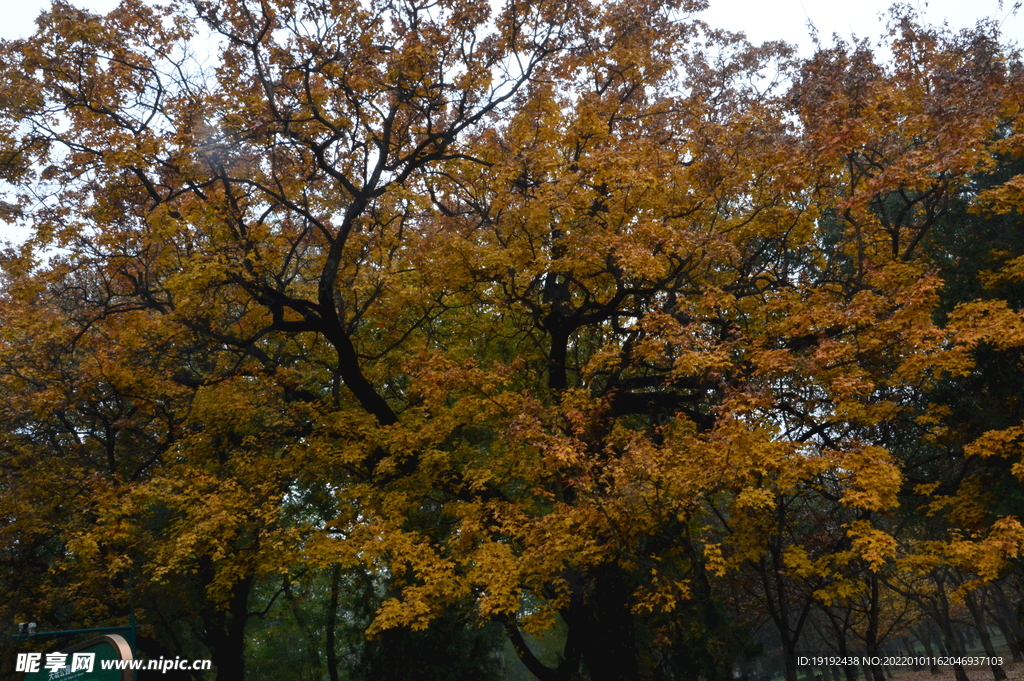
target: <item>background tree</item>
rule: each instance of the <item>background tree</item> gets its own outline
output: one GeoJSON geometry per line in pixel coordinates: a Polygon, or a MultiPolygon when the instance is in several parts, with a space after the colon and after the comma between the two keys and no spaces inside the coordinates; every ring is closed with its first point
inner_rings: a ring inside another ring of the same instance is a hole
{"type": "MultiPolygon", "coordinates": [[[[152,654],[207,649],[222,676],[276,674],[262,619],[276,616],[325,653],[300,672],[337,678],[483,678],[495,672],[499,631],[532,675],[547,679],[731,678],[755,622],[773,622],[790,681],[817,607],[859,611],[836,629],[876,653],[898,629],[902,611],[998,584],[1024,541],[1016,510],[980,493],[986,474],[1014,466],[1017,420],[955,422],[943,390],[978,375],[988,346],[1012,355],[1024,339],[1017,303],[1002,294],[951,296],[952,223],[965,209],[1011,211],[1020,197],[1012,169],[981,190],[977,181],[1019,155],[1020,71],[989,26],[955,34],[894,15],[891,63],[879,63],[865,46],[837,43],[800,62],[777,43],[754,47],[691,19],[699,2],[562,3],[335,3],[262,1],[151,7],[128,1],[102,19],[57,2],[32,38],[2,45],[2,127],[10,216],[21,215],[36,231],[26,248],[6,255],[2,342],[4,503],[14,614],[45,610],[62,623],[123,621],[128,580],[152,654]],[[478,664],[441,663],[471,653],[478,664]],[[192,55],[205,45],[212,67],[192,55]]],[[[999,271],[978,280],[1016,282],[1019,258],[999,257],[999,271]]],[[[960,648],[946,608],[932,613],[954,652],[960,648]]]]}

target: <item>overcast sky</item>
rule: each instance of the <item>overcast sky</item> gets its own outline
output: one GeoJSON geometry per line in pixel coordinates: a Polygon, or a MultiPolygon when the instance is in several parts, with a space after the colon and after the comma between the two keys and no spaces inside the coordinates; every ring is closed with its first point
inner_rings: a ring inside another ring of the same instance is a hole
{"type": "MultiPolygon", "coordinates": [[[[779,39],[798,44],[804,52],[810,47],[807,29],[808,20],[813,21],[822,38],[828,39],[834,32],[846,37],[853,35],[875,39],[884,32],[884,22],[878,17],[891,5],[891,0],[711,0],[711,9],[704,13],[704,19],[715,26],[743,32],[754,42],[779,39]]],[[[972,26],[979,18],[992,17],[1000,21],[1006,38],[1024,44],[1024,13],[1012,14],[1013,0],[1008,0],[1001,9],[998,0],[911,0],[911,4],[933,23],[947,22],[954,27],[972,26]]],[[[34,29],[33,21],[43,7],[49,6],[48,0],[7,0],[0,28],[0,38],[16,38],[26,35],[34,29]]],[[[71,0],[73,4],[99,12],[106,12],[116,4],[116,0],[71,0]]]]}

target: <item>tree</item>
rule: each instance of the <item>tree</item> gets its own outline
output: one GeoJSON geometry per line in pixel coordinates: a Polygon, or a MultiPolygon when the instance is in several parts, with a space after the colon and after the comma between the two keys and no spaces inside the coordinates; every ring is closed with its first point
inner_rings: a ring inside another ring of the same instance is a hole
{"type": "MultiPolygon", "coordinates": [[[[341,573],[361,607],[379,604],[366,634],[406,651],[471,619],[501,625],[529,671],[541,679],[730,678],[746,622],[725,616],[725,594],[747,589],[779,628],[789,681],[796,680],[795,650],[819,588],[854,575],[867,586],[865,645],[874,651],[884,639],[882,574],[927,559],[994,578],[1019,551],[1024,531],[1012,517],[989,518],[965,540],[958,525],[899,564],[894,524],[919,443],[943,428],[928,390],[974,369],[974,347],[998,333],[1013,347],[1021,316],[1007,305],[968,304],[939,319],[942,283],[928,237],[1009,145],[1020,78],[989,28],[953,35],[895,16],[892,65],[879,64],[863,45],[837,44],[800,63],[780,44],[755,47],[690,18],[700,2],[510,2],[493,13],[489,2],[196,2],[160,10],[129,1],[102,19],[57,2],[34,37],[2,46],[2,115],[10,215],[22,215],[36,230],[28,248],[5,259],[3,368],[6,420],[3,442],[13,554],[20,564],[70,577],[37,602],[77,603],[68,620],[124,616],[96,594],[117,590],[128,574],[141,592],[154,642],[183,649],[169,615],[191,624],[191,640],[212,652],[220,675],[242,674],[248,624],[289,600],[293,582],[329,579],[323,632],[328,674],[336,674],[341,573]],[[557,624],[567,633],[557,666],[544,663],[523,636],[557,624]],[[90,484],[69,500],[54,492],[78,477],[90,484]],[[30,529],[39,520],[52,528],[50,545],[30,529]],[[193,56],[210,48],[212,67],[193,56]]],[[[1012,179],[992,191],[992,202],[1007,201],[1012,179]]]]}

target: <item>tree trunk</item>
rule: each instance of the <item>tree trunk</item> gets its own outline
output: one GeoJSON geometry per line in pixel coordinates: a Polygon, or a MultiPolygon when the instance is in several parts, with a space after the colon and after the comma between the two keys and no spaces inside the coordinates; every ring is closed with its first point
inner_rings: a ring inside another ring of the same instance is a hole
{"type": "Polygon", "coordinates": [[[973,632],[969,629],[960,627],[955,630],[961,643],[961,649],[965,654],[974,646],[974,639],[973,632]]]}
{"type": "Polygon", "coordinates": [[[208,605],[205,619],[206,631],[205,642],[210,649],[212,665],[217,668],[216,681],[239,681],[244,678],[244,657],[246,621],[248,617],[248,601],[254,577],[250,576],[244,578],[235,584],[226,610],[214,610],[212,605],[208,605]]]}
{"type": "Polygon", "coordinates": [[[628,605],[632,594],[626,580],[626,576],[617,565],[603,565],[594,569],[589,611],[591,615],[584,620],[589,629],[582,639],[583,659],[592,681],[636,681],[638,674],[638,660],[633,615],[628,605]]]}
{"type": "Polygon", "coordinates": [[[946,645],[946,640],[942,629],[936,625],[936,636],[935,640],[940,656],[949,656],[951,652],[946,645]]]}
{"type": "MultiPolygon", "coordinates": [[[[943,616],[939,624],[942,629],[945,646],[948,655],[957,658],[964,656],[964,651],[959,638],[958,638],[948,615],[948,603],[945,597],[944,591],[940,591],[940,596],[943,608],[943,616]]],[[[956,681],[970,681],[962,665],[956,662],[953,665],[956,681]]]]}
{"type": "Polygon", "coordinates": [[[338,674],[338,660],[336,646],[336,635],[337,613],[339,600],[341,569],[340,565],[336,564],[332,567],[331,578],[331,590],[326,622],[326,659],[330,681],[339,681],[338,674]]]}
{"type": "Polygon", "coordinates": [[[907,636],[902,636],[901,639],[902,643],[908,657],[912,658],[912,671],[920,671],[921,666],[918,662],[917,652],[913,643],[907,636]]]}
{"type": "MultiPolygon", "coordinates": [[[[877,574],[871,572],[870,581],[870,605],[868,611],[868,625],[865,635],[865,640],[867,656],[871,658],[881,657],[878,636],[880,605],[879,580],[877,574]]],[[[871,663],[870,668],[871,674],[868,678],[874,681],[886,681],[881,665],[871,663]]]]}
{"type": "Polygon", "coordinates": [[[1013,661],[1018,662],[1024,660],[1013,630],[1001,612],[994,608],[987,609],[990,617],[995,624],[1005,641],[1013,661]]]}
{"type": "Polygon", "coordinates": [[[797,657],[795,647],[795,643],[783,640],[783,652],[785,671],[785,675],[786,681],[799,681],[797,674],[798,667],[797,662],[797,657]]]}
{"type": "Polygon", "coordinates": [[[866,681],[870,681],[873,677],[871,666],[865,662],[861,666],[861,667],[866,681]]]}
{"type": "Polygon", "coordinates": [[[930,674],[937,675],[941,672],[935,662],[935,655],[931,645],[932,637],[932,632],[929,626],[922,626],[912,630],[915,635],[922,644],[925,650],[925,654],[929,659],[930,674]]]}
{"type": "MultiPolygon", "coordinates": [[[[846,658],[849,656],[845,632],[839,624],[832,616],[829,611],[829,618],[832,623],[836,633],[837,651],[840,658],[846,658]]],[[[858,676],[856,665],[844,664],[843,671],[846,681],[857,681],[858,676]]]]}
{"type": "Polygon", "coordinates": [[[984,599],[982,603],[987,603],[986,608],[1003,637],[1014,662],[1024,661],[1024,655],[1021,648],[1021,636],[1018,625],[1009,604],[1007,596],[999,584],[994,584],[990,586],[989,598],[984,599]]]}
{"type": "Polygon", "coordinates": [[[809,597],[801,598],[802,602],[798,612],[794,613],[784,578],[785,572],[781,546],[773,543],[769,550],[769,558],[763,558],[759,563],[759,571],[765,597],[765,604],[769,614],[776,626],[782,643],[786,681],[797,681],[797,657],[796,650],[802,629],[806,622],[812,601],[809,597]]]}
{"type": "MultiPolygon", "coordinates": [[[[984,651],[988,657],[994,658],[996,655],[983,615],[982,608],[978,600],[978,595],[973,592],[968,592],[965,596],[965,602],[971,614],[978,632],[984,651]]],[[[1000,665],[993,663],[989,665],[995,681],[1005,681],[1008,677],[1000,665]]]]}

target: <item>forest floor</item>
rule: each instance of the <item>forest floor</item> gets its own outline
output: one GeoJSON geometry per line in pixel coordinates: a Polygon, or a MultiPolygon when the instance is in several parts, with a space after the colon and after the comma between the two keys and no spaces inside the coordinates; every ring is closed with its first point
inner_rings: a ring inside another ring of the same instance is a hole
{"type": "MultiPolygon", "coordinates": [[[[916,672],[910,669],[894,670],[892,676],[893,681],[955,681],[953,666],[940,667],[940,673],[932,675],[927,668],[916,672]]],[[[964,667],[970,681],[993,681],[993,675],[990,666],[964,667]]],[[[1014,663],[1007,656],[1003,669],[1006,673],[1009,681],[1024,681],[1024,663],[1014,663]]]]}

